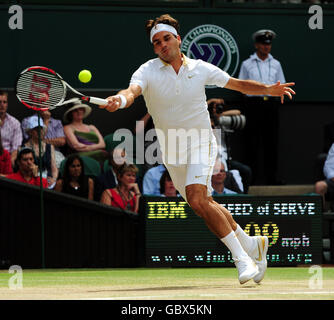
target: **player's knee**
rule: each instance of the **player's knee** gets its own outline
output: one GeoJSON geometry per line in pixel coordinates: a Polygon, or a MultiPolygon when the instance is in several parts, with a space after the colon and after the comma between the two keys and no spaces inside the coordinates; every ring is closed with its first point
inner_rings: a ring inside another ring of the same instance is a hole
{"type": "Polygon", "coordinates": [[[207,200],[202,199],[197,197],[192,197],[194,198],[188,199],[188,202],[190,206],[194,211],[196,214],[203,218],[207,212],[206,207],[207,200]]]}

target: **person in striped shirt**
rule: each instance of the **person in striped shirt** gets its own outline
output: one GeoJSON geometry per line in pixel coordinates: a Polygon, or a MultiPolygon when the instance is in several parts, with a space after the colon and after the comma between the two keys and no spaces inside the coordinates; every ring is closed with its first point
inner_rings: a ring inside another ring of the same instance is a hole
{"type": "Polygon", "coordinates": [[[7,113],[8,105],[8,92],[0,90],[0,117],[1,123],[0,128],[2,140],[3,148],[7,150],[10,153],[12,166],[14,167],[15,161],[17,156],[17,152],[22,143],[22,134],[21,125],[19,121],[14,117],[7,113]]]}

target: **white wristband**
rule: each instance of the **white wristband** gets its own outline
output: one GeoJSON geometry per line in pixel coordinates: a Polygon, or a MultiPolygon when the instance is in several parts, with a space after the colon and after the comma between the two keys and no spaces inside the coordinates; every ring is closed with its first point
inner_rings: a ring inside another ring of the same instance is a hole
{"type": "Polygon", "coordinates": [[[127,100],[125,96],[121,94],[114,96],[120,98],[121,102],[121,105],[118,107],[121,109],[125,108],[126,104],[127,104],[127,100]]]}

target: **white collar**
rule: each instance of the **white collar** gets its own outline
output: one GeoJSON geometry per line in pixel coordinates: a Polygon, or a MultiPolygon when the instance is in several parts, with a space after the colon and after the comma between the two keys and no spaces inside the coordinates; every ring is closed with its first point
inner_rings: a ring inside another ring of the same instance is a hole
{"type": "Polygon", "coordinates": [[[256,60],[262,62],[260,61],[264,62],[270,60],[274,59],[273,58],[273,57],[270,53],[268,56],[265,60],[261,60],[258,56],[256,52],[255,53],[250,56],[250,57],[252,60],[256,60]]]}
{"type": "MultiPolygon", "coordinates": [[[[164,61],[158,57],[159,64],[159,68],[161,68],[165,67],[170,66],[170,64],[164,61]]],[[[189,65],[189,61],[188,57],[186,57],[182,52],[182,59],[183,63],[182,64],[184,67],[189,65]]]]}

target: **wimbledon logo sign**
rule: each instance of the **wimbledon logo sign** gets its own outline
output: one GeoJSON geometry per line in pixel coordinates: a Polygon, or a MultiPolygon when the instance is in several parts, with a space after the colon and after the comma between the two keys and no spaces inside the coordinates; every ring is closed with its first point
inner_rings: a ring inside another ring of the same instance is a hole
{"type": "MultiPolygon", "coordinates": [[[[181,47],[181,51],[191,58],[196,59],[201,59],[215,65],[233,76],[237,69],[239,62],[239,50],[236,42],[229,32],[219,26],[208,24],[201,25],[189,31],[183,39],[181,47]]],[[[213,88],[216,86],[208,86],[208,88],[213,88]]]]}

